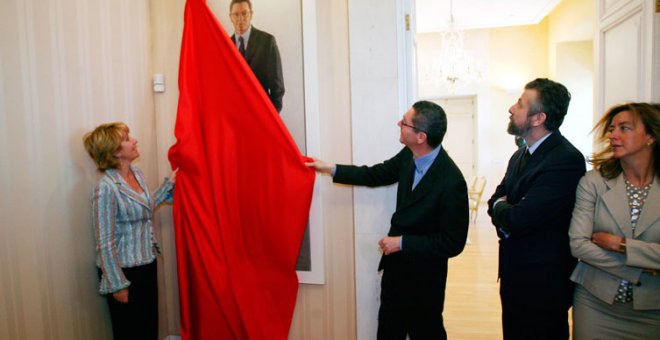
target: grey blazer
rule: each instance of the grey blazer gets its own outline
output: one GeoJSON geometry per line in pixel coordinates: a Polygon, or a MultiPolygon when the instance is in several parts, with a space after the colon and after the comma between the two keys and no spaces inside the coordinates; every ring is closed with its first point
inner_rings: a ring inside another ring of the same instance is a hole
{"type": "Polygon", "coordinates": [[[572,281],[582,285],[595,296],[607,303],[613,303],[620,280],[624,279],[633,283],[633,308],[639,310],[660,309],[660,275],[653,275],[642,270],[647,269],[660,270],[660,181],[655,179],[644,205],[634,233],[631,224],[631,218],[623,175],[609,180],[602,177],[598,171],[592,169],[581,179],[576,194],[576,203],[573,213],[569,233],[572,254],[580,260],[571,277],[572,281]],[[596,232],[605,232],[626,238],[627,250],[625,254],[604,250],[591,242],[591,235],[596,232]]]}

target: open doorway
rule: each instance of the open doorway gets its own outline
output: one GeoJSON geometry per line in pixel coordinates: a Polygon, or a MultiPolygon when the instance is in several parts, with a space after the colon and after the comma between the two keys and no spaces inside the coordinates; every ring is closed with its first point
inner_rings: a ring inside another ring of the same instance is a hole
{"type": "Polygon", "coordinates": [[[461,96],[457,97],[449,97],[432,100],[443,108],[447,115],[448,125],[447,131],[443,141],[442,146],[448,153],[460,169],[466,181],[476,175],[477,171],[476,128],[476,96],[461,96]]]}

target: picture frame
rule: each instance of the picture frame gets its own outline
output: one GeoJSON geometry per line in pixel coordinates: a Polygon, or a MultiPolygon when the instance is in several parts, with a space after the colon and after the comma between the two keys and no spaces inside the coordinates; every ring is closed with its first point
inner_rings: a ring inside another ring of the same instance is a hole
{"type": "MultiPolygon", "coordinates": [[[[251,0],[253,13],[251,24],[256,28],[272,34],[276,40],[282,62],[282,69],[285,86],[285,93],[283,99],[283,107],[280,115],[299,149],[303,155],[320,156],[320,143],[317,34],[316,0],[282,0],[275,2],[264,0],[251,0]]],[[[324,246],[320,192],[319,182],[315,181],[307,228],[296,268],[299,282],[305,284],[325,284],[324,246]]],[[[231,0],[207,0],[208,7],[213,11],[228,35],[232,35],[234,31],[229,14],[231,0]]]]}

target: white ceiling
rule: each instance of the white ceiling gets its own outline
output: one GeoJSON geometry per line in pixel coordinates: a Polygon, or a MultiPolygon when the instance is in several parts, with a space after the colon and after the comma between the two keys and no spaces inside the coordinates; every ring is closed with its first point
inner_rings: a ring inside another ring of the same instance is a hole
{"type": "MultiPolygon", "coordinates": [[[[453,0],[453,14],[455,27],[470,29],[538,24],[561,0],[453,0]]],[[[450,20],[450,0],[415,0],[416,12],[416,27],[418,33],[440,31],[447,28],[450,20]]]]}

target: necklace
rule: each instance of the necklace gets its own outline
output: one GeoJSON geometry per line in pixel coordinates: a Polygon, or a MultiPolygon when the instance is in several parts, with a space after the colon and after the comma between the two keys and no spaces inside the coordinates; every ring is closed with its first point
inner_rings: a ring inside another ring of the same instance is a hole
{"type": "Polygon", "coordinates": [[[652,182],[642,187],[637,187],[631,184],[625,176],[624,176],[629,206],[631,210],[631,221],[633,232],[635,228],[641,212],[643,206],[650,190],[652,182]]]}

